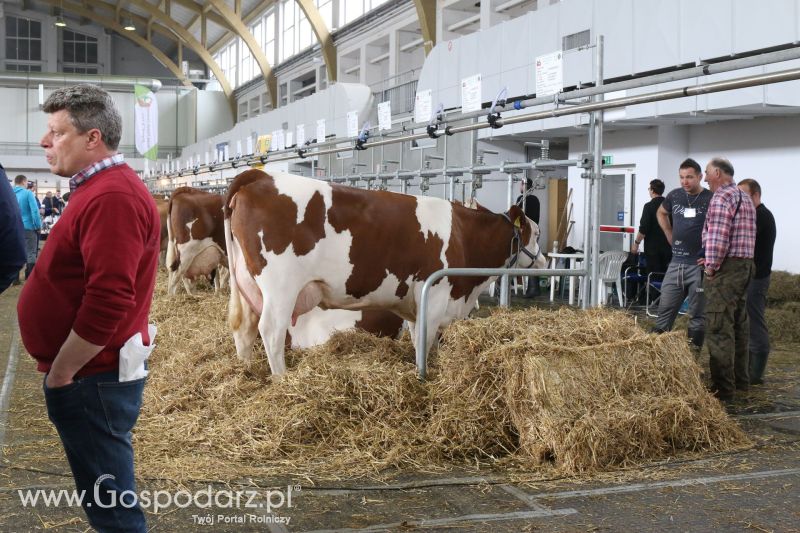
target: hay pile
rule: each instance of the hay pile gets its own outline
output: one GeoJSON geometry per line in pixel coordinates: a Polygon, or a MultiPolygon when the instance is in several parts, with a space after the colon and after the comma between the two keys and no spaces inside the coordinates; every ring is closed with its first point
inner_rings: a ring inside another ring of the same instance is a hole
{"type": "Polygon", "coordinates": [[[800,343],[800,330],[797,326],[800,321],[800,276],[783,271],[776,271],[771,274],[770,285],[768,293],[768,305],[765,312],[765,316],[771,340],[777,342],[800,343]]]}
{"type": "Polygon", "coordinates": [[[273,382],[261,348],[258,361],[248,366],[239,362],[224,323],[225,296],[166,299],[160,288],[153,314],[160,327],[158,347],[153,356],[143,412],[134,437],[140,475],[178,480],[203,479],[229,480],[271,475],[327,477],[356,477],[397,470],[438,471],[456,466],[506,463],[527,469],[546,467],[567,475],[644,463],[686,452],[720,451],[747,444],[747,439],[704,388],[683,334],[645,335],[626,314],[608,311],[498,311],[488,318],[458,322],[447,329],[437,355],[430,362],[428,383],[416,380],[413,348],[407,337],[397,342],[353,332],[338,335],[325,346],[288,355],[288,376],[273,382]]]}

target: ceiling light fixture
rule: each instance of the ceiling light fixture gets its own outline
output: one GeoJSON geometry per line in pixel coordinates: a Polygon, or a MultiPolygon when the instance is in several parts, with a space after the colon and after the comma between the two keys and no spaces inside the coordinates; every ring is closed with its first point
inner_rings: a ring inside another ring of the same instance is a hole
{"type": "Polygon", "coordinates": [[[131,18],[126,18],[124,19],[123,20],[123,29],[127,31],[135,31],[135,26],[131,18]]]}
{"type": "Polygon", "coordinates": [[[54,23],[54,26],[63,28],[67,26],[67,25],[64,18],[63,17],[63,0],[61,0],[60,6],[58,12],[58,14],[54,23]]]}

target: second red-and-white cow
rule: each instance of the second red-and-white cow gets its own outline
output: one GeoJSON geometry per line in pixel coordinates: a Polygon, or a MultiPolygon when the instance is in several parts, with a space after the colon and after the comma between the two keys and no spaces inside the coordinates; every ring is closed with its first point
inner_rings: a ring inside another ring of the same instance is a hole
{"type": "MultiPolygon", "coordinates": [[[[516,238],[535,260],[521,254],[518,266],[543,268],[546,264],[537,244],[539,228],[514,206],[505,214],[470,209],[438,198],[412,196],[383,191],[366,191],[284,173],[249,170],[239,175],[229,187],[225,210],[226,239],[232,267],[229,319],[239,357],[250,359],[257,332],[262,336],[273,374],[285,374],[284,350],[287,328],[314,307],[360,310],[388,310],[408,321],[413,336],[423,282],[436,270],[451,267],[503,267],[512,255],[512,241],[516,238]],[[257,299],[262,313],[253,312],[257,299]]],[[[493,278],[457,277],[444,278],[433,285],[429,299],[428,348],[433,343],[440,327],[470,314],[480,293],[493,278]]]]}
{"type": "Polygon", "coordinates": [[[168,242],[166,263],[169,272],[168,293],[172,295],[177,293],[178,285],[182,280],[188,293],[193,294],[189,281],[201,276],[210,276],[217,270],[214,280],[215,291],[223,286],[227,275],[227,258],[224,233],[223,212],[224,197],[189,187],[179,187],[172,194],[169,201],[167,226],[168,232],[168,242]]]}

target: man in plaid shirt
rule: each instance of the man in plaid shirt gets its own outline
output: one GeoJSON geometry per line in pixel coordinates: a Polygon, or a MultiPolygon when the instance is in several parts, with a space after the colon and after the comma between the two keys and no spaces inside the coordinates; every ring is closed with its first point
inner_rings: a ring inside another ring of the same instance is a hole
{"type": "Polygon", "coordinates": [[[734,170],[730,162],[723,158],[715,157],[707,164],[705,180],[714,194],[709,205],[702,237],[705,251],[704,272],[705,276],[704,289],[706,300],[706,328],[713,392],[722,401],[732,401],[735,390],[747,391],[749,384],[749,329],[746,305],[746,290],[755,270],[753,260],[756,231],[756,213],[751,197],[739,190],[733,180],[734,170]]]}

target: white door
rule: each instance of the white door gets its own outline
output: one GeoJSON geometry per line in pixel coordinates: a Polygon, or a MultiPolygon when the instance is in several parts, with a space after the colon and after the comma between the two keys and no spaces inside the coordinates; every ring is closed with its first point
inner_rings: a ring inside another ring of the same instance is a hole
{"type": "MultiPolygon", "coordinates": [[[[634,226],[633,216],[635,173],[632,169],[606,169],[603,173],[600,189],[600,225],[619,226],[634,226]]],[[[629,250],[634,234],[626,233],[611,233],[601,232],[600,237],[600,251],[629,250]]]]}

